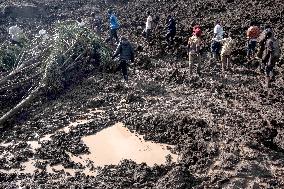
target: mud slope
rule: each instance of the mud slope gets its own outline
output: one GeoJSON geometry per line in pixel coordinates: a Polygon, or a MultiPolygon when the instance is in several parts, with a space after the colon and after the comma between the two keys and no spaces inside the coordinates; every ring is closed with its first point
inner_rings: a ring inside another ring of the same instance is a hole
{"type": "MultiPolygon", "coordinates": [[[[16,120],[13,126],[0,131],[0,188],[16,188],[20,186],[28,188],[49,188],[53,187],[66,188],[177,188],[284,188],[284,72],[282,63],[277,65],[275,78],[270,89],[263,89],[264,77],[257,70],[255,65],[249,64],[244,60],[244,32],[250,20],[255,19],[263,24],[268,23],[272,25],[278,38],[283,42],[284,33],[283,24],[283,15],[284,5],[281,0],[254,1],[228,0],[162,1],[131,1],[127,4],[120,3],[110,5],[117,10],[122,26],[120,33],[128,36],[136,46],[143,46],[144,51],[138,53],[137,66],[130,69],[130,81],[127,85],[122,82],[122,77],[119,73],[115,74],[97,73],[65,91],[58,97],[37,102],[16,120]],[[172,162],[169,156],[166,165],[156,165],[152,167],[129,160],[124,160],[118,165],[113,165],[97,168],[94,161],[87,164],[77,163],[74,157],[90,152],[88,146],[82,141],[83,137],[95,134],[117,123],[122,121],[127,128],[136,133],[143,135],[145,140],[173,145],[172,151],[180,156],[178,162],[172,162]],[[200,76],[189,76],[182,47],[190,33],[191,22],[196,21],[203,27],[205,40],[209,43],[215,18],[222,18],[226,31],[232,31],[238,41],[238,46],[234,54],[233,71],[222,75],[220,65],[210,63],[205,51],[200,76]],[[137,26],[144,26],[146,8],[161,17],[156,33],[156,37],[149,45],[145,45],[145,40],[138,35],[137,26]],[[175,49],[165,49],[163,21],[170,11],[176,16],[178,23],[178,32],[175,43],[175,49]],[[73,126],[68,133],[63,129],[78,120],[88,120],[88,122],[73,126]],[[24,172],[25,167],[31,160],[35,162],[35,170],[24,172]],[[97,176],[88,173],[96,170],[97,176]],[[59,164],[61,169],[55,169],[59,164]],[[17,170],[14,174],[10,170],[17,170]]],[[[55,20],[73,19],[80,15],[87,19],[92,11],[99,9],[105,12],[108,6],[94,1],[50,1],[30,2],[36,6],[44,6],[46,17],[17,19],[1,17],[2,38],[6,38],[5,28],[8,24],[4,19],[9,19],[10,23],[20,23],[28,28],[31,32],[36,30],[34,24],[41,24],[49,28],[55,20]],[[76,10],[73,15],[72,10],[76,10]]],[[[105,30],[103,37],[108,34],[105,30]]]]}

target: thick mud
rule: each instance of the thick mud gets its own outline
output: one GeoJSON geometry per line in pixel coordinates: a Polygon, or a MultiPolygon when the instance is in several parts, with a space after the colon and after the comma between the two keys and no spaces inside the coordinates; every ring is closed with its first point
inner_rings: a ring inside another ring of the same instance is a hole
{"type": "MultiPolygon", "coordinates": [[[[283,3],[279,1],[167,1],[132,1],[127,4],[121,2],[112,5],[117,11],[122,24],[120,34],[124,33],[134,42],[136,47],[143,46],[142,52],[138,53],[137,65],[130,68],[129,84],[123,83],[121,73],[111,74],[97,72],[92,76],[67,89],[56,98],[47,98],[36,102],[14,121],[13,125],[0,130],[0,174],[1,188],[145,188],[280,188],[284,188],[284,95],[283,64],[277,64],[275,78],[270,89],[263,88],[264,76],[257,71],[256,66],[245,62],[244,57],[244,32],[250,20],[254,18],[264,23],[272,24],[279,39],[283,39],[283,3]],[[208,40],[215,20],[219,15],[225,23],[225,28],[232,31],[239,42],[234,57],[233,71],[221,75],[221,65],[210,62],[206,53],[204,54],[201,75],[188,76],[187,61],[183,56],[182,46],[190,34],[190,23],[195,19],[204,27],[205,35],[208,40]],[[156,36],[152,43],[145,45],[145,39],[137,35],[137,26],[144,26],[146,15],[146,7],[160,16],[161,21],[157,26],[156,36]],[[175,49],[165,49],[163,20],[170,11],[176,16],[179,24],[175,49]],[[255,12],[251,15],[251,6],[255,7],[255,12]],[[122,123],[123,127],[115,124],[122,123]]],[[[20,23],[31,32],[36,30],[35,25],[49,27],[58,19],[76,19],[79,15],[90,20],[90,12],[99,9],[104,11],[109,7],[103,3],[92,1],[46,1],[33,3],[45,7],[44,16],[33,18],[14,19],[14,17],[1,18],[2,38],[6,37],[5,27],[10,23],[20,23]]],[[[8,108],[1,104],[1,115],[8,108]]],[[[107,25],[105,23],[103,37],[107,36],[107,25]]],[[[43,14],[41,9],[37,14],[43,14]]]]}

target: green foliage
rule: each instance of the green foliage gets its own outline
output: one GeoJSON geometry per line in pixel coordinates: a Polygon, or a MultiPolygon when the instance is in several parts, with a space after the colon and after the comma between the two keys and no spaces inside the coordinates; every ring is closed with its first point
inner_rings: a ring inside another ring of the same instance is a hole
{"type": "MultiPolygon", "coordinates": [[[[54,34],[51,39],[50,43],[52,47],[52,51],[48,60],[51,61],[62,56],[66,59],[71,56],[77,57],[78,56],[85,51],[92,51],[94,46],[95,45],[100,47],[97,49],[101,55],[101,59],[102,63],[106,63],[111,60],[111,52],[109,48],[104,45],[104,44],[95,32],[85,27],[80,27],[76,22],[72,21],[61,22],[57,23],[55,27],[53,32],[54,34]]],[[[57,61],[60,65],[65,61],[57,61]]]]}
{"type": "Polygon", "coordinates": [[[12,44],[8,44],[4,43],[6,44],[1,47],[3,48],[0,48],[0,67],[5,70],[7,71],[11,70],[15,67],[17,66],[19,58],[21,54],[22,50],[22,48],[17,45],[12,44]]]}
{"type": "Polygon", "coordinates": [[[76,59],[83,54],[83,60],[88,62],[90,54],[95,53],[100,54],[100,64],[108,64],[111,60],[111,50],[107,47],[104,44],[101,40],[95,33],[95,32],[85,27],[80,27],[76,22],[72,21],[58,22],[51,33],[55,33],[49,40],[47,46],[48,46],[49,52],[47,56],[43,65],[44,74],[42,80],[42,81],[47,87],[54,86],[53,89],[59,84],[61,80],[64,80],[62,74],[69,66],[73,64],[76,59]],[[59,83],[55,85],[54,83],[59,83]]]}

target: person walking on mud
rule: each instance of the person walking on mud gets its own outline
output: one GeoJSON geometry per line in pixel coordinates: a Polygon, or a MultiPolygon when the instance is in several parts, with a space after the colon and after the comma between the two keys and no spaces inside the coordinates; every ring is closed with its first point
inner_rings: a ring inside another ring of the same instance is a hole
{"type": "Polygon", "coordinates": [[[95,32],[100,36],[98,37],[101,37],[102,29],[102,18],[99,11],[94,12],[92,14],[93,19],[94,17],[93,23],[94,21],[94,28],[95,32]]]}
{"type": "Polygon", "coordinates": [[[247,60],[249,61],[254,58],[255,58],[255,55],[257,43],[258,36],[259,38],[260,31],[258,26],[256,26],[255,22],[251,22],[246,34],[247,36],[247,60]]]}
{"type": "MultiPolygon", "coordinates": [[[[262,60],[263,55],[265,48],[266,39],[266,35],[268,32],[272,32],[272,36],[274,36],[273,30],[272,29],[270,25],[266,25],[264,28],[264,29],[261,33],[258,38],[259,47],[257,53],[257,58],[261,60],[262,60]]],[[[261,72],[264,72],[264,64],[265,63],[261,62],[259,67],[261,72]]]]}
{"type": "Polygon", "coordinates": [[[194,27],[193,35],[189,38],[188,42],[188,46],[189,64],[189,72],[190,76],[192,74],[192,70],[193,64],[197,64],[197,74],[200,74],[201,54],[201,50],[202,44],[201,35],[202,33],[200,27],[196,27],[195,29],[194,27]]]}
{"type": "Polygon", "coordinates": [[[175,35],[176,35],[176,23],[174,18],[170,15],[167,18],[167,23],[166,25],[167,29],[166,40],[168,44],[169,47],[173,44],[175,35]]]}
{"type": "Polygon", "coordinates": [[[106,41],[108,44],[109,40],[113,45],[113,38],[115,39],[115,43],[118,43],[119,41],[119,40],[118,36],[117,31],[119,28],[119,24],[118,20],[116,16],[112,10],[108,10],[109,21],[110,27],[110,34],[109,39],[108,37],[106,41]]]}
{"type": "Polygon", "coordinates": [[[236,43],[235,44],[235,40],[232,39],[231,34],[232,33],[224,33],[224,39],[221,41],[222,45],[221,56],[222,70],[223,74],[224,72],[231,69],[231,54],[236,43]]]}
{"type": "Polygon", "coordinates": [[[116,56],[120,55],[119,59],[120,63],[120,64],[117,69],[117,71],[122,70],[123,78],[124,76],[125,81],[128,81],[127,65],[129,61],[134,62],[134,50],[132,46],[129,41],[128,41],[126,37],[121,37],[120,42],[113,56],[112,55],[113,60],[116,56]]]}
{"type": "Polygon", "coordinates": [[[274,67],[280,56],[280,49],[278,41],[276,39],[271,31],[267,31],[265,39],[266,39],[265,44],[265,48],[263,54],[262,62],[263,62],[265,67],[266,83],[266,84],[267,89],[270,85],[271,78],[273,77],[273,71],[274,67]]]}
{"type": "Polygon", "coordinates": [[[223,38],[223,33],[224,33],[222,25],[221,27],[221,22],[218,20],[217,19],[216,24],[214,28],[214,36],[212,40],[211,47],[212,56],[213,60],[220,60],[220,54],[222,46],[221,47],[221,42],[223,38]]]}
{"type": "Polygon", "coordinates": [[[147,41],[149,41],[152,31],[153,23],[153,19],[149,10],[147,13],[148,16],[146,22],[146,29],[145,27],[146,37],[147,41]]]}
{"type": "Polygon", "coordinates": [[[16,25],[14,26],[9,27],[8,31],[10,36],[11,34],[11,38],[10,40],[11,44],[13,44],[17,45],[21,47],[23,46],[22,42],[24,35],[23,31],[19,26],[16,25]]]}

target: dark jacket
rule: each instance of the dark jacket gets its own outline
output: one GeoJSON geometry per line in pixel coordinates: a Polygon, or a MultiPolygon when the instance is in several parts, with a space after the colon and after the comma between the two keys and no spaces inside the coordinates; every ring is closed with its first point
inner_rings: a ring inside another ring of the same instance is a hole
{"type": "Polygon", "coordinates": [[[119,55],[120,55],[119,59],[122,60],[129,60],[134,61],[134,51],[132,45],[131,46],[130,42],[126,41],[121,41],[118,46],[114,55],[113,54],[113,58],[114,58],[119,55]]]}
{"type": "Polygon", "coordinates": [[[167,27],[168,31],[172,33],[175,33],[176,31],[176,23],[174,19],[175,18],[171,18],[168,20],[167,27]]]}
{"type": "Polygon", "coordinates": [[[266,40],[265,44],[265,48],[264,50],[262,59],[264,63],[265,62],[268,65],[273,65],[275,61],[275,57],[273,56],[274,54],[274,39],[272,38],[270,38],[266,40]]]}

